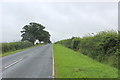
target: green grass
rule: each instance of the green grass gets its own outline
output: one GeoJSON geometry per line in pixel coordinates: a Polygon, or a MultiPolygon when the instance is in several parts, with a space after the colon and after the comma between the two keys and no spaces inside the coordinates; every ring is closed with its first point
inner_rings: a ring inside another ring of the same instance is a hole
{"type": "Polygon", "coordinates": [[[46,45],[44,44],[38,44],[40,45],[36,45],[31,47],[26,48],[13,51],[10,51],[3,54],[0,54],[0,57],[2,57],[13,54],[26,50],[37,46],[46,45]]]}
{"type": "Polygon", "coordinates": [[[57,44],[52,45],[54,46],[54,50],[55,66],[55,77],[58,78],[116,78],[118,77],[117,72],[118,74],[118,70],[116,68],[103,64],[100,63],[94,60],[89,57],[82,54],[74,51],[72,50],[57,44]]]}

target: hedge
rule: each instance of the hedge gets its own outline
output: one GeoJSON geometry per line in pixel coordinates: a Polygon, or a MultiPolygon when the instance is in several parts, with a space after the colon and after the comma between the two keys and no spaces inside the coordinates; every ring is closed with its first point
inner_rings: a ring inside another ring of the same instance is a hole
{"type": "Polygon", "coordinates": [[[26,48],[34,45],[30,42],[11,42],[9,43],[1,43],[2,45],[2,54],[4,54],[6,52],[13,51],[26,48]]]}
{"type": "Polygon", "coordinates": [[[85,55],[89,56],[94,59],[100,62],[111,65],[112,66],[117,67],[118,65],[118,56],[120,53],[119,44],[120,46],[120,39],[118,38],[119,34],[117,31],[113,31],[114,30],[110,31],[104,31],[98,32],[98,33],[94,35],[90,35],[85,37],[79,38],[81,37],[73,37],[70,39],[62,40],[55,43],[57,44],[61,44],[65,46],[74,50],[76,50],[84,54],[85,55]]]}

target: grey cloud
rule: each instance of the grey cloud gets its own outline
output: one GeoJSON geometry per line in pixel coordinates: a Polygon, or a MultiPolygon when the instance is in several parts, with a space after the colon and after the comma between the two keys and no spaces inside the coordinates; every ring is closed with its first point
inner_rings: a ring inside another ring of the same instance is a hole
{"type": "Polygon", "coordinates": [[[117,20],[118,16],[117,15],[118,11],[117,10],[117,3],[97,3],[86,3],[88,2],[82,3],[74,3],[70,2],[72,3],[3,3],[2,8],[2,24],[3,38],[3,42],[16,40],[20,40],[20,31],[24,25],[29,23],[30,22],[36,22],[40,23],[46,27],[46,30],[48,30],[52,36],[51,35],[51,40],[54,41],[55,41],[67,38],[74,36],[83,36],[88,33],[94,33],[103,30],[110,30],[112,29],[117,30],[118,25],[117,20]]]}

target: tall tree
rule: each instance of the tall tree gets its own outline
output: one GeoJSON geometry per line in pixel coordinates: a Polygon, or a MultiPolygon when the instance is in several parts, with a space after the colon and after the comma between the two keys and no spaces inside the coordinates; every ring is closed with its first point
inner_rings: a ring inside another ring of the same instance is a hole
{"type": "Polygon", "coordinates": [[[22,41],[28,40],[29,41],[33,43],[33,45],[35,41],[38,40],[41,42],[42,41],[46,43],[51,43],[50,39],[50,35],[49,32],[44,30],[46,28],[44,26],[38,23],[37,23],[31,22],[33,23],[29,23],[29,25],[25,25],[22,29],[24,30],[20,32],[22,33],[21,37],[22,35],[22,41]]]}

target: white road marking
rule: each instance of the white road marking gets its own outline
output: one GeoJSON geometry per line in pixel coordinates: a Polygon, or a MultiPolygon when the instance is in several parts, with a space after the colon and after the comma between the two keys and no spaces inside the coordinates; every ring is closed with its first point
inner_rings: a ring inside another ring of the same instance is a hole
{"type": "Polygon", "coordinates": [[[24,59],[22,58],[16,61],[11,64],[10,64],[3,68],[6,69],[14,65],[24,59]]]}
{"type": "Polygon", "coordinates": [[[53,44],[52,46],[52,53],[53,63],[53,67],[52,71],[53,69],[52,74],[52,78],[55,78],[55,74],[54,70],[55,72],[54,67],[54,55],[53,48],[53,44]]]}

